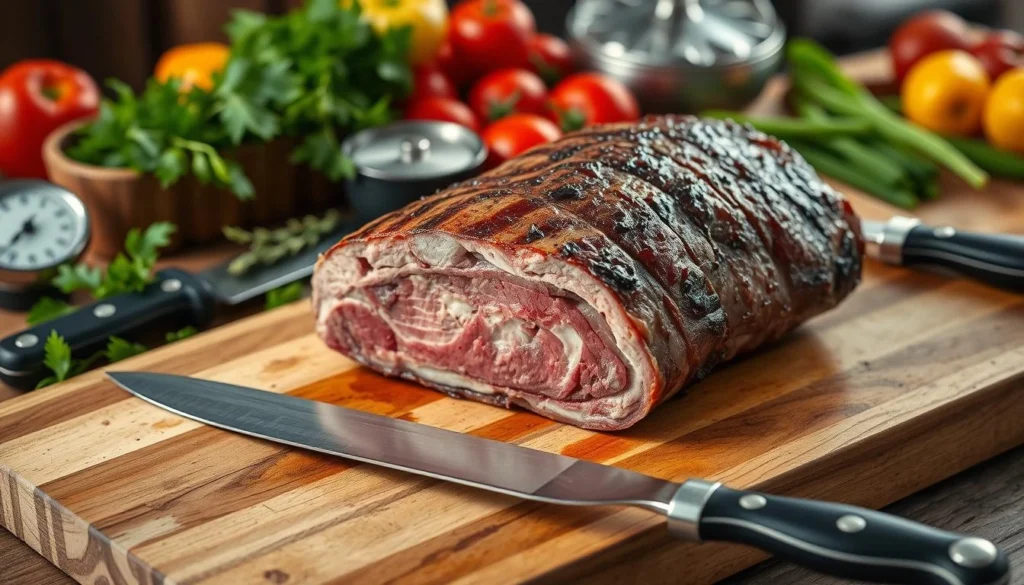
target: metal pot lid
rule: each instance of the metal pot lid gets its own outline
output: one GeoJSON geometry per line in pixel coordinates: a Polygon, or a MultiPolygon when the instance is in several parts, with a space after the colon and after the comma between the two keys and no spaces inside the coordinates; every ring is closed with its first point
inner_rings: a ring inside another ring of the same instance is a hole
{"type": "Polygon", "coordinates": [[[487,156],[486,148],[478,135],[467,128],[453,123],[436,121],[400,121],[383,127],[367,129],[357,133],[345,140],[342,146],[343,152],[352,159],[358,172],[363,175],[384,180],[401,181],[428,180],[457,175],[480,166],[487,156]]]}
{"type": "Polygon", "coordinates": [[[784,29],[769,0],[578,0],[568,18],[567,26],[570,37],[585,50],[602,58],[627,62],[640,66],[672,66],[715,67],[755,61],[778,50],[784,41],[784,29]]]}

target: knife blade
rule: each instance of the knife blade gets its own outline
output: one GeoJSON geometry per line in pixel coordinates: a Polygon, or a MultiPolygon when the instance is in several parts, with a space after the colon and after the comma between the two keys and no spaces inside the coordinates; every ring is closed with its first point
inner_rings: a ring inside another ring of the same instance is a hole
{"type": "Polygon", "coordinates": [[[230,431],[345,458],[544,503],[583,506],[619,505],[640,507],[665,517],[669,532],[682,539],[726,541],[754,546],[808,567],[840,577],[886,583],[969,585],[1008,584],[1010,576],[1007,556],[988,540],[940,530],[884,513],[846,505],[732,489],[701,478],[677,483],[614,467],[288,395],[188,377],[141,372],[107,372],[115,383],[139,398],[181,416],[230,431]]]}
{"type": "Polygon", "coordinates": [[[157,272],[152,283],[139,293],[117,295],[83,306],[72,313],[18,332],[0,340],[0,380],[15,388],[30,390],[44,377],[45,339],[54,330],[67,341],[75,357],[89,356],[103,348],[111,336],[127,336],[151,328],[158,323],[166,323],[166,331],[176,330],[188,325],[203,328],[212,321],[219,305],[236,305],[252,299],[272,289],[310,276],[319,255],[342,237],[358,228],[359,224],[351,220],[344,220],[316,244],[270,266],[259,266],[240,276],[231,275],[227,269],[233,259],[198,273],[172,268],[157,272]]]}
{"type": "Polygon", "coordinates": [[[1024,236],[989,233],[976,233],[961,231],[951,226],[927,226],[914,218],[895,216],[885,223],[862,219],[861,226],[866,245],[865,252],[869,256],[892,265],[925,268],[970,278],[992,286],[1016,292],[1024,291],[1024,236]]]}

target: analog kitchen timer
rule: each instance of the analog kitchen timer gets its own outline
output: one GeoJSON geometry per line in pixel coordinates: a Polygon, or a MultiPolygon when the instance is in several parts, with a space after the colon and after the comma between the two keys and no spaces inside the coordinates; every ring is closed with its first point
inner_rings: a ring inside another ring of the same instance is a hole
{"type": "Polygon", "coordinates": [[[89,238],[90,226],[88,214],[81,200],[71,192],[57,185],[39,180],[0,180],[0,309],[25,310],[41,296],[55,293],[48,281],[58,265],[77,260],[85,249],[89,238]]]}

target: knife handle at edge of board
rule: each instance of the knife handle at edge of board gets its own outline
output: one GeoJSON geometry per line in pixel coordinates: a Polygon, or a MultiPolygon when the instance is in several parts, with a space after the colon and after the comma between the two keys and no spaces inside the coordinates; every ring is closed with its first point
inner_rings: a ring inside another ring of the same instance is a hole
{"type": "Polygon", "coordinates": [[[922,224],[918,219],[896,216],[886,222],[862,221],[862,229],[867,247],[867,255],[888,264],[913,268],[935,268],[1009,291],[1024,292],[1024,236],[1007,234],[969,232],[961,231],[947,225],[934,227],[922,224]]]}
{"type": "Polygon", "coordinates": [[[901,583],[911,585],[1009,585],[1011,572],[1007,554],[987,539],[946,531],[886,513],[838,503],[780,496],[733,489],[703,480],[689,480],[680,487],[668,510],[669,529],[679,538],[702,541],[721,541],[748,545],[814,570],[841,578],[881,583],[901,583]]]}
{"type": "Polygon", "coordinates": [[[172,321],[176,330],[188,325],[203,328],[212,321],[216,304],[215,297],[203,280],[183,270],[170,268],[157,272],[153,280],[142,292],[120,294],[85,305],[66,315],[37,325],[0,340],[0,381],[20,390],[32,390],[46,374],[44,362],[46,338],[54,331],[62,336],[71,348],[72,356],[79,358],[101,350],[111,336],[125,336],[139,331],[160,320],[172,321]]]}

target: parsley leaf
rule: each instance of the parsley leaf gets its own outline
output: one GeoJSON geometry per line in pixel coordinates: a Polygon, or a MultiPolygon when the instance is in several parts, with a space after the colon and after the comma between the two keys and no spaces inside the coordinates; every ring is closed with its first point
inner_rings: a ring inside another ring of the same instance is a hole
{"type": "Polygon", "coordinates": [[[36,388],[40,388],[55,383],[63,381],[67,378],[72,366],[71,349],[63,337],[58,334],[55,330],[51,330],[44,347],[45,356],[44,359],[44,365],[53,372],[53,375],[46,377],[37,384],[36,388]]]}
{"type": "Polygon", "coordinates": [[[145,231],[141,232],[136,228],[130,229],[125,242],[125,250],[134,261],[146,262],[150,267],[156,262],[158,250],[170,244],[171,238],[177,228],[172,222],[156,222],[147,227],[145,231]]]}
{"type": "Polygon", "coordinates": [[[26,317],[26,322],[33,326],[74,312],[75,308],[71,305],[63,301],[49,297],[42,297],[30,308],[26,317]]]}
{"type": "Polygon", "coordinates": [[[270,310],[298,300],[302,297],[304,290],[304,285],[301,281],[297,281],[268,291],[266,295],[265,310],[270,310]]]}
{"type": "Polygon", "coordinates": [[[106,349],[103,354],[106,359],[112,363],[133,357],[147,351],[147,347],[141,344],[132,342],[126,340],[115,336],[110,336],[106,349]]]}
{"type": "Polygon", "coordinates": [[[187,169],[186,155],[181,148],[175,147],[162,152],[157,162],[157,166],[154,172],[162,187],[166,188],[172,185],[186,173],[187,169]]]}
{"type": "Polygon", "coordinates": [[[198,330],[193,326],[187,326],[177,331],[169,332],[165,335],[165,342],[170,343],[190,337],[198,333],[198,330]]]}
{"type": "Polygon", "coordinates": [[[45,355],[44,364],[53,374],[42,379],[37,385],[37,389],[77,376],[89,369],[98,359],[105,358],[112,363],[138,355],[148,350],[144,345],[128,341],[118,337],[110,337],[106,349],[85,359],[73,359],[70,346],[55,330],[51,330],[44,347],[45,355]]]}
{"type": "Polygon", "coordinates": [[[91,267],[82,263],[73,266],[65,264],[58,266],[58,275],[53,279],[52,284],[65,293],[70,293],[80,290],[93,290],[100,286],[102,279],[102,272],[97,268],[91,267]]]}

